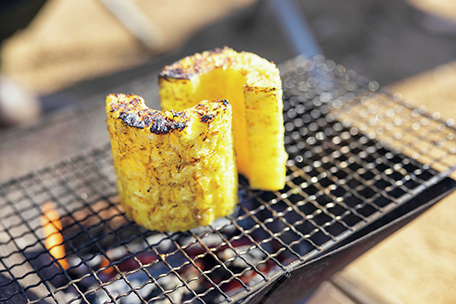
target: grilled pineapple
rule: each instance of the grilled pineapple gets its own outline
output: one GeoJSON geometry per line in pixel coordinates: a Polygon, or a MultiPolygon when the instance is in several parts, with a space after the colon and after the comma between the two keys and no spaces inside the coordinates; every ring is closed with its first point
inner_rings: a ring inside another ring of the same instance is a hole
{"type": "Polygon", "coordinates": [[[187,57],[164,68],[159,77],[161,103],[163,110],[173,109],[182,110],[198,104],[200,100],[211,100],[219,98],[227,99],[233,107],[233,127],[237,165],[238,171],[249,179],[250,186],[254,189],[271,190],[278,190],[283,188],[285,184],[286,169],[285,164],[288,157],[284,148],[284,137],[282,92],[280,75],[278,70],[274,64],[254,54],[245,52],[238,53],[230,48],[218,49],[187,57]]]}
{"type": "Polygon", "coordinates": [[[108,131],[110,135],[115,172],[118,178],[118,189],[121,202],[128,216],[135,220],[138,224],[152,230],[165,231],[184,231],[201,225],[206,226],[218,218],[232,213],[237,201],[237,173],[234,154],[231,115],[231,107],[227,101],[204,101],[192,108],[180,112],[172,111],[158,111],[149,109],[142,98],[135,95],[113,94],[107,96],[106,105],[108,131]]]}

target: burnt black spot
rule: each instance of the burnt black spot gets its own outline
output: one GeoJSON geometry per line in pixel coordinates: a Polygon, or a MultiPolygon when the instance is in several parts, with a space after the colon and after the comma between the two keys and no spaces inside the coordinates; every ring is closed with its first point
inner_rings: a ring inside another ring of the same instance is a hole
{"type": "Polygon", "coordinates": [[[170,121],[162,116],[160,115],[161,116],[156,116],[151,125],[150,130],[152,133],[159,134],[166,134],[174,130],[182,130],[188,125],[188,121],[179,121],[181,122],[170,121]]]}
{"type": "Polygon", "coordinates": [[[142,129],[144,129],[145,125],[145,123],[141,120],[140,119],[138,115],[134,113],[124,113],[126,112],[119,114],[119,118],[122,119],[123,122],[130,126],[142,129]]]}
{"type": "Polygon", "coordinates": [[[174,123],[174,125],[175,129],[182,130],[187,126],[187,123],[185,122],[176,122],[178,123],[174,123]]]}
{"type": "Polygon", "coordinates": [[[161,134],[166,134],[174,130],[182,130],[187,127],[189,118],[187,116],[185,112],[171,111],[172,117],[169,116],[170,113],[164,114],[159,111],[148,109],[139,109],[143,104],[143,100],[135,95],[132,95],[129,100],[120,100],[120,103],[111,106],[111,111],[118,111],[119,115],[118,118],[122,120],[126,124],[131,127],[142,129],[148,128],[152,133],[161,134]]]}
{"type": "Polygon", "coordinates": [[[173,117],[174,118],[178,118],[187,119],[187,116],[185,112],[177,112],[173,110],[171,110],[173,117]]]}
{"type": "Polygon", "coordinates": [[[150,117],[146,117],[143,121],[146,127],[149,127],[153,119],[150,117]]]}
{"type": "Polygon", "coordinates": [[[140,129],[144,129],[145,128],[145,124],[144,121],[138,121],[134,122],[132,126],[140,129]]]}
{"type": "Polygon", "coordinates": [[[150,130],[152,133],[159,134],[164,134],[169,133],[171,125],[168,121],[162,118],[163,119],[154,120],[150,128],[150,130]]]}
{"type": "Polygon", "coordinates": [[[229,105],[229,104],[228,100],[224,99],[226,100],[221,100],[221,102],[222,102],[224,106],[228,107],[229,105]]]}
{"type": "Polygon", "coordinates": [[[209,111],[209,107],[205,104],[203,103],[201,103],[197,105],[196,104],[195,109],[205,112],[209,111]]]}
{"type": "Polygon", "coordinates": [[[136,105],[136,106],[141,104],[141,102],[139,98],[135,97],[130,101],[130,104],[135,105],[136,105]]]}
{"type": "Polygon", "coordinates": [[[136,115],[132,113],[124,113],[126,112],[119,114],[119,118],[123,120],[124,122],[128,124],[133,120],[135,119],[136,115]]]}
{"type": "Polygon", "coordinates": [[[120,109],[120,107],[116,105],[111,105],[111,109],[110,112],[114,112],[120,109]]]}
{"type": "Polygon", "coordinates": [[[209,114],[205,115],[201,117],[201,121],[206,123],[212,120],[215,116],[214,114],[209,114]]]}
{"type": "Polygon", "coordinates": [[[176,68],[175,70],[174,68],[174,73],[178,75],[183,75],[185,74],[185,70],[181,68],[176,68]]]}
{"type": "Polygon", "coordinates": [[[186,70],[181,68],[175,67],[174,66],[178,64],[177,62],[172,65],[168,67],[163,69],[160,74],[159,77],[166,79],[164,80],[169,80],[169,78],[176,79],[190,79],[195,73],[195,71],[191,71],[191,70],[186,71],[186,70]]]}

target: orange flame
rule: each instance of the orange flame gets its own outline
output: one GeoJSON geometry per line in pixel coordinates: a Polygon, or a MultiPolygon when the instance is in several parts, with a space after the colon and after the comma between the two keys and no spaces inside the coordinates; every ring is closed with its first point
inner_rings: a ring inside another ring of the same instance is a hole
{"type": "Polygon", "coordinates": [[[64,269],[68,269],[69,265],[65,258],[65,249],[63,243],[63,236],[60,232],[62,229],[62,225],[60,221],[58,212],[54,208],[54,204],[51,202],[45,202],[42,207],[42,211],[43,215],[40,216],[41,223],[45,240],[45,245],[49,252],[60,264],[64,269]]]}
{"type": "Polygon", "coordinates": [[[110,264],[109,260],[104,256],[102,256],[102,260],[99,267],[100,269],[103,268],[108,267],[100,272],[110,275],[108,274],[112,274],[116,273],[116,271],[113,266],[109,266],[110,264]]]}

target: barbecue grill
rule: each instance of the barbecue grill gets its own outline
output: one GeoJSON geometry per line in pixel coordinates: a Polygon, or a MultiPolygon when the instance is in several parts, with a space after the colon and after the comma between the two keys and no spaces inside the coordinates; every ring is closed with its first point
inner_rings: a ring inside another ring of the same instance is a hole
{"type": "Polygon", "coordinates": [[[286,299],[290,302],[310,292],[323,280],[438,201],[456,187],[449,177],[456,165],[455,121],[442,119],[438,113],[431,114],[404,101],[399,94],[391,94],[377,84],[321,56],[310,59],[298,57],[280,66],[284,89],[285,145],[289,155],[286,187],[279,192],[251,191],[246,180],[240,179],[240,205],[233,215],[218,220],[212,225],[180,233],[160,233],[143,229],[126,218],[117,198],[116,178],[113,170],[110,148],[107,144],[0,185],[0,303],[267,303],[286,299]],[[52,232],[42,232],[49,226],[52,232]]]}

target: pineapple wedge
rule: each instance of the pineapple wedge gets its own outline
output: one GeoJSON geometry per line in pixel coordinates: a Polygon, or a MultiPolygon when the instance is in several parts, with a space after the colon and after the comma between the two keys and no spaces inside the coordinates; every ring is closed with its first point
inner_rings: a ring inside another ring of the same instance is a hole
{"type": "Polygon", "coordinates": [[[238,171],[249,179],[251,189],[272,190],[281,190],[285,184],[287,155],[284,148],[284,134],[282,93],[280,73],[274,64],[254,54],[246,52],[238,53],[230,48],[226,48],[208,51],[190,56],[163,68],[159,78],[161,105],[164,110],[174,109],[179,110],[185,109],[197,104],[202,100],[227,99],[233,107],[233,128],[235,143],[236,158],[238,171]]]}
{"type": "Polygon", "coordinates": [[[237,173],[234,154],[231,115],[231,105],[226,101],[204,101],[192,108],[180,112],[172,111],[158,111],[149,109],[142,98],[135,95],[123,94],[112,94],[107,96],[106,105],[108,131],[110,135],[114,166],[117,177],[119,196],[127,215],[140,225],[152,230],[165,231],[184,231],[201,225],[206,226],[218,218],[232,213],[237,203],[237,173]]]}

